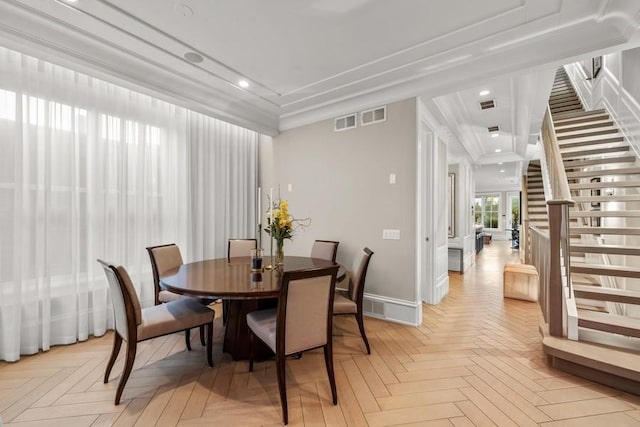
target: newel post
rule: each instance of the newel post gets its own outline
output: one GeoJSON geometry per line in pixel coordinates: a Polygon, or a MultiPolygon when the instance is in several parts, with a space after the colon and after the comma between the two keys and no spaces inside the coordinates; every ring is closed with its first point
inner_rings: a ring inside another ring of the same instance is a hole
{"type": "Polygon", "coordinates": [[[569,228],[569,207],[573,202],[565,200],[551,200],[547,202],[548,206],[549,222],[549,258],[550,262],[549,266],[548,309],[549,317],[548,321],[549,327],[549,331],[552,336],[563,336],[563,308],[564,304],[563,275],[562,269],[564,256],[568,276],[569,268],[569,255],[568,250],[569,228]],[[561,252],[563,247],[566,249],[564,254],[561,252]]]}

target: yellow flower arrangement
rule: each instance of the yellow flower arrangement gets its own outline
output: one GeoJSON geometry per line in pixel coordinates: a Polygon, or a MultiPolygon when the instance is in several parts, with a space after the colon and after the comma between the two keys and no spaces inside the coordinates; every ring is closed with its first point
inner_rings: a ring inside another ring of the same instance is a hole
{"type": "Polygon", "coordinates": [[[285,200],[281,200],[275,209],[272,209],[270,223],[266,231],[273,236],[274,239],[279,242],[285,239],[291,239],[293,235],[293,227],[294,219],[290,214],[288,208],[288,202],[285,200]]]}
{"type": "Polygon", "coordinates": [[[296,219],[290,214],[287,200],[273,201],[273,208],[269,213],[267,226],[265,230],[276,242],[277,247],[276,256],[276,264],[282,264],[283,260],[283,245],[285,239],[292,239],[296,226],[305,227],[309,225],[311,219],[296,219]]]}

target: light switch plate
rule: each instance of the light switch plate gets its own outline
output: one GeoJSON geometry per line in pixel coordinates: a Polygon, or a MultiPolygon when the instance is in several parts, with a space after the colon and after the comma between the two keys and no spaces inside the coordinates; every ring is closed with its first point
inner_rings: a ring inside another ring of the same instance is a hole
{"type": "Polygon", "coordinates": [[[384,229],[383,232],[383,239],[386,240],[399,240],[400,238],[400,230],[394,229],[384,229]]]}

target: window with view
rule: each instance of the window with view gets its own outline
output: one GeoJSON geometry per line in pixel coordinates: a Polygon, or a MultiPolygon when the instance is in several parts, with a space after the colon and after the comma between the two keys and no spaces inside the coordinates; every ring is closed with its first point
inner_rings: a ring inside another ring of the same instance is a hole
{"type": "Polygon", "coordinates": [[[499,210],[499,195],[494,194],[492,195],[484,195],[476,197],[474,202],[475,224],[483,225],[484,228],[496,229],[498,228],[499,210]]]}

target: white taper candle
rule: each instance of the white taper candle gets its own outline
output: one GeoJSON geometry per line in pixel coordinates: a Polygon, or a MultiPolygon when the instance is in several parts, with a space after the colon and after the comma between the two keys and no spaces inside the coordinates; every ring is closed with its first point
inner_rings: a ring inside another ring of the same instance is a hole
{"type": "Polygon", "coordinates": [[[261,189],[262,188],[258,187],[257,202],[257,224],[260,225],[261,223],[261,189]]]}

